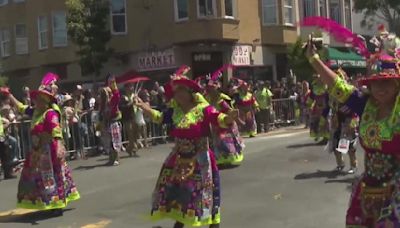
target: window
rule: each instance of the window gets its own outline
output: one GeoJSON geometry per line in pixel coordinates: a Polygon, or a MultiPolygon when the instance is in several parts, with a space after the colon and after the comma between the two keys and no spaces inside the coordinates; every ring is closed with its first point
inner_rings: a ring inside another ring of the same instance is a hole
{"type": "Polygon", "coordinates": [[[284,3],[284,21],[286,25],[294,25],[295,19],[295,14],[293,3],[294,5],[293,0],[285,0],[284,3]]]}
{"type": "Polygon", "coordinates": [[[351,2],[350,0],[346,0],[344,1],[345,19],[345,26],[350,29],[352,29],[352,17],[351,2]]]}
{"type": "Polygon", "coordinates": [[[330,3],[329,7],[330,15],[329,15],[331,19],[337,21],[335,22],[341,23],[340,5],[340,4],[339,0],[331,0],[330,3]]]}
{"type": "Polygon", "coordinates": [[[188,0],[176,0],[174,1],[175,9],[175,21],[180,21],[189,19],[188,18],[188,0]]]}
{"type": "Polygon", "coordinates": [[[112,24],[111,22],[112,28],[112,33],[115,34],[126,34],[127,32],[127,28],[126,9],[126,1],[124,0],[111,0],[111,16],[112,24]]]}
{"type": "Polygon", "coordinates": [[[319,8],[320,12],[319,13],[321,14],[318,14],[322,17],[326,17],[327,15],[327,9],[326,0],[319,0],[319,8]]]}
{"type": "Polygon", "coordinates": [[[44,49],[48,48],[48,21],[46,16],[39,16],[38,19],[38,33],[39,49],[44,49]]]}
{"type": "Polygon", "coordinates": [[[20,55],[27,54],[28,52],[28,43],[26,25],[24,24],[16,24],[15,29],[15,42],[16,48],[15,50],[16,54],[20,55]]]}
{"type": "Polygon", "coordinates": [[[4,6],[4,5],[8,4],[8,0],[0,0],[0,6],[4,6]]]}
{"type": "Polygon", "coordinates": [[[198,6],[198,17],[212,17],[216,15],[216,8],[215,0],[197,0],[198,6]]]}
{"type": "Polygon", "coordinates": [[[25,0],[13,0],[14,3],[20,3],[25,2],[25,0]]]}
{"type": "Polygon", "coordinates": [[[225,5],[225,17],[230,18],[235,18],[236,14],[235,16],[236,8],[236,0],[226,0],[224,1],[225,5]]]}
{"type": "Polygon", "coordinates": [[[315,0],[303,0],[303,16],[304,18],[314,16],[318,15],[316,13],[316,4],[315,0]]]}
{"type": "Polygon", "coordinates": [[[262,3],[263,20],[263,24],[265,25],[276,24],[278,23],[277,18],[277,4],[276,0],[263,0],[262,3]]]}
{"type": "Polygon", "coordinates": [[[10,33],[9,29],[4,29],[0,30],[0,51],[1,57],[6,57],[10,56],[10,33]]]}
{"type": "Polygon", "coordinates": [[[59,47],[66,46],[67,44],[67,33],[66,18],[66,14],[64,11],[60,11],[58,12],[54,12],[53,15],[52,25],[53,31],[53,46],[55,47],[59,47]]]}

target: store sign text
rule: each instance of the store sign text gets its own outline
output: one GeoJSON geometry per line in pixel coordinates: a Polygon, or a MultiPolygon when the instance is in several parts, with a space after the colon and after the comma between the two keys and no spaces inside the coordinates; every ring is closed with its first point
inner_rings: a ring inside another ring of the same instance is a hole
{"type": "Polygon", "coordinates": [[[251,46],[235,46],[234,48],[233,46],[232,58],[231,62],[233,63],[231,64],[238,66],[242,66],[251,65],[251,46]]]}
{"type": "Polygon", "coordinates": [[[147,54],[138,57],[138,70],[154,70],[167,69],[171,68],[176,67],[175,56],[173,50],[168,50],[170,51],[159,52],[145,53],[147,54]]]}

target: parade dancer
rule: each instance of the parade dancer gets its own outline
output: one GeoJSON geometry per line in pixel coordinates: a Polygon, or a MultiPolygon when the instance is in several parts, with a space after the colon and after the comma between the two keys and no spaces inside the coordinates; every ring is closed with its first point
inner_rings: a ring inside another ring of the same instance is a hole
{"type": "MultiPolygon", "coordinates": [[[[337,166],[334,170],[340,172],[345,168],[345,164],[343,154],[348,154],[350,161],[350,168],[347,173],[350,174],[354,174],[357,169],[356,149],[356,144],[358,135],[357,131],[358,125],[359,120],[357,115],[344,105],[337,101],[332,97],[331,102],[331,110],[332,114],[331,121],[332,136],[331,141],[331,146],[330,150],[334,152],[335,157],[337,166]]],[[[346,73],[340,68],[337,73],[344,81],[348,82],[348,78],[346,73]]]]}
{"type": "MultiPolygon", "coordinates": [[[[311,35],[306,52],[312,66],[321,76],[322,81],[330,87],[330,95],[340,102],[346,107],[360,116],[359,136],[361,144],[365,151],[365,171],[362,175],[360,181],[356,184],[351,197],[350,206],[347,212],[346,227],[350,228],[391,227],[400,227],[400,205],[399,201],[400,197],[399,167],[400,129],[400,61],[394,57],[389,57],[380,53],[372,55],[368,61],[369,69],[368,76],[360,82],[368,86],[370,93],[366,94],[349,84],[323,63],[317,53],[311,35]]],[[[359,50],[368,50],[364,48],[359,50]]]]}
{"type": "MultiPolygon", "coordinates": [[[[240,135],[236,122],[234,122],[229,129],[216,127],[213,130],[213,151],[216,157],[217,163],[219,165],[239,165],[243,160],[243,155],[244,143],[240,135]]],[[[218,111],[226,114],[233,109],[231,105],[232,101],[230,97],[224,94],[220,91],[221,87],[221,83],[214,80],[210,80],[206,87],[206,98],[210,105],[214,106],[218,111]]]]}
{"type": "Polygon", "coordinates": [[[303,81],[302,84],[302,91],[300,97],[300,106],[302,123],[306,124],[305,125],[305,129],[309,127],[310,118],[309,114],[310,116],[309,106],[307,102],[311,92],[309,88],[309,84],[307,81],[303,81]]]}
{"type": "Polygon", "coordinates": [[[124,85],[125,89],[125,94],[122,96],[121,105],[123,124],[124,131],[127,136],[128,142],[128,146],[126,150],[130,157],[131,156],[137,157],[138,143],[138,132],[139,128],[135,120],[135,116],[137,109],[134,105],[134,101],[135,95],[133,85],[132,83],[127,83],[124,85]]]}
{"type": "Polygon", "coordinates": [[[245,136],[254,137],[257,135],[257,126],[256,122],[255,113],[259,110],[259,106],[254,96],[250,91],[248,83],[241,80],[240,79],[238,87],[238,92],[234,96],[234,105],[239,109],[239,113],[240,119],[238,123],[240,132],[245,136]]]}
{"type": "Polygon", "coordinates": [[[17,198],[17,207],[22,208],[44,210],[50,210],[57,215],[62,215],[62,209],[66,207],[69,202],[79,200],[80,196],[72,179],[70,170],[65,159],[66,151],[64,144],[60,122],[61,114],[59,108],[55,108],[56,99],[54,94],[51,91],[51,87],[58,78],[56,75],[49,73],[44,78],[38,90],[29,92],[34,104],[34,108],[23,104],[16,99],[13,95],[9,94],[12,103],[17,106],[20,113],[30,116],[32,119],[31,129],[32,143],[32,151],[28,153],[26,158],[19,182],[17,198]]]}
{"type": "Polygon", "coordinates": [[[310,121],[310,136],[316,141],[323,140],[318,143],[320,144],[327,144],[329,137],[329,130],[328,124],[327,117],[329,113],[329,97],[327,91],[326,85],[323,84],[319,75],[314,75],[314,79],[312,83],[312,89],[310,94],[308,98],[308,103],[311,104],[310,121]]]}
{"type": "Polygon", "coordinates": [[[101,126],[102,132],[102,142],[106,152],[109,156],[109,160],[107,165],[112,165],[116,166],[119,165],[119,155],[122,150],[122,127],[120,122],[122,117],[121,113],[118,106],[120,101],[120,94],[114,77],[110,75],[107,78],[107,87],[102,88],[100,92],[100,116],[102,127],[101,126]]]}
{"type": "Polygon", "coordinates": [[[171,123],[173,126],[171,134],[175,139],[175,145],[173,150],[167,158],[161,170],[153,195],[153,200],[151,216],[155,220],[169,218],[176,221],[174,227],[179,228],[186,226],[202,226],[219,227],[220,219],[220,182],[218,170],[214,156],[209,147],[208,138],[210,135],[210,126],[227,127],[233,123],[238,115],[237,111],[233,110],[226,114],[221,113],[205,102],[196,92],[200,91],[199,85],[195,82],[177,74],[169,85],[171,88],[168,93],[172,93],[173,98],[170,103],[170,108],[164,112],[160,112],[152,109],[145,103],[138,99],[137,104],[144,112],[151,116],[153,121],[157,123],[171,123]]]}

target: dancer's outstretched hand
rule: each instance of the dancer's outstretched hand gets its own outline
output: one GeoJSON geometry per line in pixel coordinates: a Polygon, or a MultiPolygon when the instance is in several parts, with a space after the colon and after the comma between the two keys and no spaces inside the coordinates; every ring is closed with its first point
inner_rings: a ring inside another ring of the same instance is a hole
{"type": "Polygon", "coordinates": [[[307,45],[305,54],[307,58],[311,58],[312,57],[317,53],[317,49],[314,43],[313,42],[313,36],[314,35],[310,34],[307,42],[307,45]]]}

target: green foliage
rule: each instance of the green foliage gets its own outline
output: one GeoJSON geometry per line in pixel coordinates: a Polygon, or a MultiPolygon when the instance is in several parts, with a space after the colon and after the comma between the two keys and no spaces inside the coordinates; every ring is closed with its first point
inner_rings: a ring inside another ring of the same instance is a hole
{"type": "Polygon", "coordinates": [[[107,62],[112,53],[112,49],[106,46],[111,39],[111,35],[107,25],[109,21],[109,1],[105,0],[67,0],[66,5],[68,10],[67,23],[69,38],[77,45],[79,49],[77,53],[80,57],[80,64],[83,74],[95,74],[96,76],[100,75],[103,64],[107,62]]]}
{"type": "Polygon", "coordinates": [[[380,19],[386,21],[389,26],[389,30],[396,33],[398,35],[400,35],[400,0],[354,0],[354,9],[358,12],[364,12],[364,18],[361,24],[362,26],[366,26],[370,27],[376,25],[376,19],[380,19]]]}
{"type": "MultiPolygon", "coordinates": [[[[297,80],[300,81],[304,80],[311,81],[314,71],[307,58],[303,49],[303,45],[305,41],[303,40],[299,37],[295,43],[291,45],[288,46],[288,54],[287,54],[289,66],[293,71],[293,73],[297,76],[297,80]]],[[[320,52],[321,57],[323,60],[323,56],[320,52]]]]}
{"type": "Polygon", "coordinates": [[[0,75],[0,87],[5,86],[9,85],[8,84],[8,79],[9,81],[8,77],[0,75]]]}

